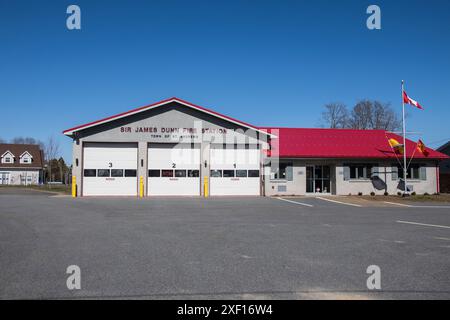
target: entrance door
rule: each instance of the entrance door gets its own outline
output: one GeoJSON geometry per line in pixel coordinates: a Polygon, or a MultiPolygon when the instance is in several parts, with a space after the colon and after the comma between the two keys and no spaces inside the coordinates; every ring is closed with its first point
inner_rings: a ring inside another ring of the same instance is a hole
{"type": "Polygon", "coordinates": [[[306,168],[306,193],[331,193],[331,187],[330,166],[316,165],[308,165],[306,168]]]}
{"type": "Polygon", "coordinates": [[[8,185],[9,183],[9,177],[10,173],[8,172],[0,172],[0,184],[8,185]]]}

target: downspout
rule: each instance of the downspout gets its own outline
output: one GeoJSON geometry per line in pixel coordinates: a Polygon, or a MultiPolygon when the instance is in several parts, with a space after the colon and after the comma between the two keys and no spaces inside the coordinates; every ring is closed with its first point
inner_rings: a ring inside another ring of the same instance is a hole
{"type": "Polygon", "coordinates": [[[436,167],[436,185],[437,183],[436,188],[437,194],[441,193],[440,192],[440,171],[439,162],[437,162],[436,167]]]}

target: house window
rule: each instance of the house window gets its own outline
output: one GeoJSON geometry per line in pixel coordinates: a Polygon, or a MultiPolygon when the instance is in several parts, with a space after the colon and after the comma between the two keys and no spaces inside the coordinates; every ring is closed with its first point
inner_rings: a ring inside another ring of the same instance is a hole
{"type": "Polygon", "coordinates": [[[362,164],[351,164],[353,165],[349,165],[350,173],[350,179],[359,180],[370,179],[371,177],[372,165],[362,164]]]}
{"type": "Polygon", "coordinates": [[[272,167],[272,169],[273,179],[278,180],[287,180],[292,181],[293,175],[292,173],[293,169],[293,163],[291,162],[280,162],[278,168],[276,168],[272,167]]]}
{"type": "Polygon", "coordinates": [[[4,163],[14,163],[14,156],[10,151],[6,151],[2,156],[1,154],[1,162],[4,163]]]}
{"type": "MultiPolygon", "coordinates": [[[[421,179],[420,170],[420,165],[410,165],[407,170],[407,179],[417,180],[421,179]]],[[[404,176],[404,172],[402,167],[401,166],[397,166],[398,173],[398,177],[402,180],[404,176]]]]}
{"type": "Polygon", "coordinates": [[[26,150],[20,157],[20,163],[25,164],[30,164],[32,161],[32,157],[26,150]]]}

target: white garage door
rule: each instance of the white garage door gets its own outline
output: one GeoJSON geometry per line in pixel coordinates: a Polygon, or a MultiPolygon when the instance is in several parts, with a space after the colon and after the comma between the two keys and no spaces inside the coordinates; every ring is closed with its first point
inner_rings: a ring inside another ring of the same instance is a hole
{"type": "Polygon", "coordinates": [[[260,150],[253,146],[247,148],[241,146],[236,149],[224,149],[222,145],[218,146],[212,145],[210,156],[211,165],[210,178],[210,195],[260,195],[260,150]]]}
{"type": "Polygon", "coordinates": [[[87,143],[84,147],[83,187],[83,195],[115,195],[136,196],[138,188],[137,173],[137,145],[126,143],[87,143]]]}
{"type": "Polygon", "coordinates": [[[184,196],[200,196],[200,149],[198,145],[182,144],[150,144],[148,151],[148,195],[167,196],[183,195],[184,196]]]}

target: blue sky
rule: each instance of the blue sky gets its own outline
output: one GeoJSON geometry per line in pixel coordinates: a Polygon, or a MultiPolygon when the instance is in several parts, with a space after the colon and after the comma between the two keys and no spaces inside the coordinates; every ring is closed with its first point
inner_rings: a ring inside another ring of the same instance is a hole
{"type": "Polygon", "coordinates": [[[71,140],[61,134],[62,130],[123,111],[175,96],[253,124],[265,126],[313,127],[319,126],[323,105],[337,100],[352,107],[358,99],[367,98],[389,102],[401,113],[400,80],[405,79],[407,93],[427,109],[422,112],[409,107],[408,129],[419,132],[426,143],[435,148],[450,138],[450,1],[351,1],[255,1],[187,1],[170,0],[156,1],[38,1],[0,0],[0,102],[1,118],[0,137],[7,140],[17,136],[30,136],[44,141],[52,134],[60,141],[64,157],[71,162],[71,140]],[[75,3],[81,7],[82,30],[69,31],[66,27],[66,7],[75,3]],[[366,9],[372,3],[381,7],[382,29],[371,31],[366,28],[366,9]]]}

